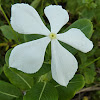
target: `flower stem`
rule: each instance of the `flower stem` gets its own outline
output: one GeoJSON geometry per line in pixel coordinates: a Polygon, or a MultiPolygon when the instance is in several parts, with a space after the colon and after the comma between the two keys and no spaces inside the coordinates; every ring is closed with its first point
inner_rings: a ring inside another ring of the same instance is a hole
{"type": "MultiPolygon", "coordinates": [[[[13,28],[12,28],[9,20],[2,7],[1,6],[0,4],[0,9],[4,16],[7,22],[13,31],[14,32],[13,28]]],[[[15,37],[18,44],[19,44],[18,38],[17,37],[15,33],[14,35],[15,37]]]]}
{"type": "Polygon", "coordinates": [[[3,9],[0,4],[0,9],[4,16],[8,24],[11,26],[10,22],[3,9]]]}
{"type": "Polygon", "coordinates": [[[85,64],[84,68],[88,66],[97,61],[100,60],[100,57],[99,57],[95,59],[86,65],[85,64]]]}

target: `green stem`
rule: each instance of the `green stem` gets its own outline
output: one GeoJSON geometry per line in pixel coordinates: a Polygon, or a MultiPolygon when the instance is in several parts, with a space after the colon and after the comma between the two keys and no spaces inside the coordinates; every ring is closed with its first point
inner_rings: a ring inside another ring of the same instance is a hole
{"type": "Polygon", "coordinates": [[[96,58],[98,59],[95,59],[91,62],[84,66],[84,68],[88,66],[97,61],[100,60],[100,57],[96,58]]]}
{"type": "Polygon", "coordinates": [[[8,24],[11,26],[10,22],[3,9],[0,4],[0,9],[4,16],[8,24]]]}
{"type": "MultiPolygon", "coordinates": [[[[2,7],[1,6],[0,4],[0,9],[4,16],[7,22],[12,29],[14,33],[14,31],[13,28],[12,28],[9,20],[2,7]]],[[[15,33],[14,35],[15,37],[18,44],[19,44],[18,38],[17,37],[15,33]]]]}

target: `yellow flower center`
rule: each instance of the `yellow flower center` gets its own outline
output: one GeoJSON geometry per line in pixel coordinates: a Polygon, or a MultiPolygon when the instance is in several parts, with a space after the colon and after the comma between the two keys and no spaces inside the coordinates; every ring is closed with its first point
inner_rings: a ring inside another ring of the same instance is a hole
{"type": "Polygon", "coordinates": [[[50,33],[49,36],[51,39],[56,39],[56,34],[54,33],[50,33]]]}

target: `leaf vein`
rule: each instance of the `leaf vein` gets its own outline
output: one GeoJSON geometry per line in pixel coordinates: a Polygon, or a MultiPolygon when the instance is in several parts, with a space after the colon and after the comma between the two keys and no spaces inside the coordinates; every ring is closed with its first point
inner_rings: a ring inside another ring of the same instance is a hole
{"type": "Polygon", "coordinates": [[[18,98],[18,96],[6,93],[5,93],[1,91],[0,92],[0,93],[5,95],[13,97],[18,98]]]}
{"type": "Polygon", "coordinates": [[[20,77],[28,86],[30,88],[31,88],[30,84],[22,77],[18,74],[16,72],[16,75],[20,77]]]}
{"type": "Polygon", "coordinates": [[[41,92],[39,98],[39,100],[41,100],[42,95],[46,85],[46,82],[45,82],[41,92]]]}

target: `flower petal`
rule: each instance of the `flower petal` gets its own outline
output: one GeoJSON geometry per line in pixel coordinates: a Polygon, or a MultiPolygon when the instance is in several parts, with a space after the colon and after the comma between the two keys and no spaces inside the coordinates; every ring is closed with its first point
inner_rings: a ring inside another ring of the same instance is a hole
{"type": "Polygon", "coordinates": [[[21,44],[17,46],[12,50],[9,60],[9,66],[14,68],[18,68],[17,69],[27,73],[34,73],[38,71],[41,67],[43,63],[44,59],[45,51],[47,46],[50,41],[51,40],[47,37],[45,37],[43,38],[29,42],[21,44]]]}
{"type": "Polygon", "coordinates": [[[51,6],[47,6],[44,10],[45,14],[47,17],[50,23],[51,27],[51,32],[54,33],[58,33],[61,28],[68,22],[69,18],[68,12],[60,6],[58,5],[49,5],[51,6]]]}
{"type": "Polygon", "coordinates": [[[69,45],[70,45],[75,48],[85,53],[89,52],[93,47],[93,45],[92,41],[89,40],[81,30],[76,28],[73,28],[71,29],[66,32],[61,34],[57,34],[57,38],[61,41],[67,43],[69,45]]]}
{"type": "Polygon", "coordinates": [[[48,35],[50,32],[43,23],[39,15],[35,9],[29,5],[28,4],[20,3],[22,4],[17,3],[17,4],[12,5],[11,12],[11,24],[14,30],[20,33],[25,34],[37,34],[48,35]]]}
{"type": "Polygon", "coordinates": [[[68,51],[63,47],[62,47],[58,41],[56,40],[52,40],[51,44],[52,56],[51,66],[52,74],[53,79],[60,84],[60,85],[65,86],[68,84],[69,80],[71,80],[73,77],[76,71],[77,71],[78,65],[76,58],[68,51]]]}

